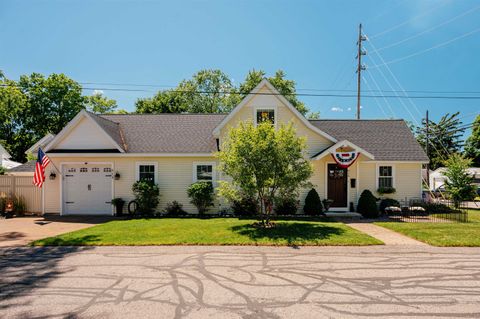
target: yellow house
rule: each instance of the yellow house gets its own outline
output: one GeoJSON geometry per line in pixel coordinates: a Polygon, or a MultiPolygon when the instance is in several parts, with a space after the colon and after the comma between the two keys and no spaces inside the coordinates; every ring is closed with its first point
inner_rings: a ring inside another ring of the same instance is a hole
{"type": "MultiPolygon", "coordinates": [[[[179,201],[187,212],[195,213],[196,209],[189,201],[186,191],[189,185],[198,180],[218,181],[224,177],[216,169],[218,163],[214,155],[221,145],[229,128],[234,127],[241,121],[251,120],[255,123],[262,116],[268,116],[275,124],[293,122],[299,136],[306,136],[308,148],[307,152],[315,170],[311,180],[322,199],[333,199],[332,210],[346,211],[355,206],[362,191],[368,189],[375,193],[379,187],[394,187],[396,192],[388,196],[400,200],[420,198],[422,190],[422,164],[429,160],[403,120],[308,120],[293,107],[267,80],[263,81],[228,114],[157,114],[97,115],[82,110],[46,147],[45,151],[53,163],[47,167],[43,198],[43,213],[74,214],[114,214],[110,200],[116,196],[128,201],[133,199],[131,188],[136,180],[151,180],[159,185],[161,197],[158,210],[162,210],[168,202],[179,201]]],[[[213,210],[218,211],[228,207],[221,200],[213,210]]],[[[308,190],[302,190],[300,210],[308,190]]]]}

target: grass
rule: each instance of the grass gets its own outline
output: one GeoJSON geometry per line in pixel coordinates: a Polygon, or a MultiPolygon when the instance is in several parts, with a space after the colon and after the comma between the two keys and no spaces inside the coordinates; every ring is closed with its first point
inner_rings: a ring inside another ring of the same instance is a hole
{"type": "Polygon", "coordinates": [[[342,223],[310,221],[278,221],[276,228],[268,229],[259,229],[252,226],[253,220],[242,220],[234,218],[194,219],[175,219],[141,219],[114,221],[77,231],[35,241],[31,244],[38,246],[53,246],[126,245],[268,245],[289,246],[312,245],[367,245],[384,244],[376,239],[351,228],[342,223]]]}
{"type": "Polygon", "coordinates": [[[480,247],[480,211],[469,210],[469,223],[412,223],[390,222],[378,222],[374,224],[390,229],[431,245],[445,247],[461,247],[465,246],[472,247],[480,247]]]}

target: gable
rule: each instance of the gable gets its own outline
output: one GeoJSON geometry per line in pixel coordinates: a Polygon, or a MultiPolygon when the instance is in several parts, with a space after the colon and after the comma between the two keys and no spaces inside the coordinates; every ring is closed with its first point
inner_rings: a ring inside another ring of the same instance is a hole
{"type": "Polygon", "coordinates": [[[323,132],[312,125],[282,96],[278,92],[268,81],[264,80],[253,90],[251,94],[244,99],[222,122],[215,130],[214,134],[219,136],[221,142],[225,139],[230,128],[238,126],[239,122],[250,121],[255,122],[257,109],[275,109],[275,121],[276,125],[292,123],[296,129],[298,136],[306,137],[307,141],[307,153],[311,156],[332,145],[337,141],[334,138],[323,132]]]}
{"type": "Polygon", "coordinates": [[[118,149],[118,147],[103,129],[86,114],[79,114],[80,117],[73,119],[67,127],[61,132],[57,136],[46,148],[48,151],[55,150],[109,150],[118,149]]]}

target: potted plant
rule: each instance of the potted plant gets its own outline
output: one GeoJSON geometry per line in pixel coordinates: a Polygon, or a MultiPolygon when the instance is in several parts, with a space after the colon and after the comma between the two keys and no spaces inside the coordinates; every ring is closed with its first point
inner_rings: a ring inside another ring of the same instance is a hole
{"type": "Polygon", "coordinates": [[[322,201],[323,205],[323,206],[325,210],[325,212],[329,212],[328,211],[331,205],[334,201],[335,200],[329,199],[325,199],[322,201]]]}
{"type": "Polygon", "coordinates": [[[115,198],[111,200],[111,204],[115,206],[116,210],[116,216],[122,216],[124,204],[125,204],[125,200],[124,200],[121,198],[115,198]]]}

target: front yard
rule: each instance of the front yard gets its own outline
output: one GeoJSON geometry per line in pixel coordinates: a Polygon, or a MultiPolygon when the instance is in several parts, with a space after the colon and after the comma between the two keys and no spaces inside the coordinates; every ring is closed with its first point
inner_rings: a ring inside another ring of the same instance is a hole
{"type": "Polygon", "coordinates": [[[346,246],[351,244],[356,246],[384,244],[376,239],[351,228],[342,223],[313,221],[278,221],[275,229],[259,229],[252,226],[253,220],[243,220],[231,218],[197,219],[193,218],[171,219],[141,219],[113,221],[86,229],[35,241],[33,245],[41,246],[52,245],[66,246],[89,245],[276,245],[280,246],[313,245],[323,246],[330,245],[346,246]]]}
{"type": "Polygon", "coordinates": [[[480,246],[480,211],[470,210],[469,213],[469,223],[413,223],[391,222],[376,222],[377,225],[387,228],[431,245],[436,246],[448,247],[449,246],[467,246],[476,247],[480,246]]]}

